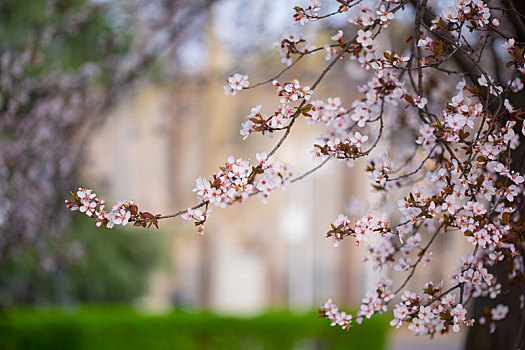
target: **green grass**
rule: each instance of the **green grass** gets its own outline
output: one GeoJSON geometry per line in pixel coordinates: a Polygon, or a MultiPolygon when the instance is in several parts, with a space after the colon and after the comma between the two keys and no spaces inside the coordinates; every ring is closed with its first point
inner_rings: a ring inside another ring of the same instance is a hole
{"type": "Polygon", "coordinates": [[[386,339],[387,323],[385,318],[376,317],[354,326],[349,332],[330,326],[326,319],[319,319],[315,314],[297,315],[287,312],[274,312],[251,318],[222,317],[206,313],[186,313],[178,311],[164,316],[150,316],[142,315],[127,307],[114,306],[101,308],[84,307],[68,314],[57,310],[41,311],[26,309],[11,310],[0,314],[0,349],[69,349],[115,349],[182,349],[258,349],[358,349],[375,350],[384,349],[386,339]]]}

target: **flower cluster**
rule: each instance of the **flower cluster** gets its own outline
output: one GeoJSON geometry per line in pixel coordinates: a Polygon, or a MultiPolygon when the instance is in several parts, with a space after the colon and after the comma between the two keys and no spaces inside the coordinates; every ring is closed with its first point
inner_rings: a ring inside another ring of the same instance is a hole
{"type": "Polygon", "coordinates": [[[360,308],[356,313],[355,317],[345,312],[340,312],[338,306],[329,299],[319,308],[319,317],[327,318],[332,321],[331,326],[340,326],[344,329],[350,329],[352,319],[355,319],[358,324],[361,324],[364,318],[370,319],[374,314],[388,311],[386,306],[394,297],[394,295],[389,288],[392,284],[392,280],[380,278],[376,283],[375,290],[367,292],[365,297],[362,300],[360,308]]]}
{"type": "MultiPolygon", "coordinates": [[[[346,161],[349,166],[353,166],[354,160],[367,154],[374,146],[369,151],[362,151],[360,147],[369,140],[369,131],[368,125],[378,122],[381,124],[386,102],[395,106],[401,98],[407,99],[407,92],[403,82],[394,74],[385,70],[379,70],[366,85],[359,87],[359,91],[365,96],[363,99],[354,101],[351,109],[346,110],[340,106],[340,98],[329,99],[327,104],[322,101],[312,101],[315,110],[307,120],[311,122],[321,122],[326,124],[329,133],[320,138],[322,144],[316,144],[313,153],[314,159],[321,160],[330,157],[346,161]],[[356,126],[362,129],[358,132],[351,132],[356,126]]],[[[377,171],[378,182],[384,185],[386,178],[383,173],[383,179],[379,179],[380,175],[377,171]]],[[[420,97],[418,104],[422,106],[427,102],[420,97]]],[[[411,105],[415,104],[414,99],[409,99],[411,105]]],[[[382,170],[387,171],[389,167],[385,166],[382,170]]]]}
{"type": "Polygon", "coordinates": [[[465,318],[467,311],[461,303],[456,304],[454,296],[449,294],[444,297],[439,297],[442,290],[442,285],[435,286],[431,281],[424,287],[425,295],[419,295],[406,289],[401,296],[401,302],[395,305],[393,310],[394,318],[389,324],[397,328],[401,327],[403,323],[409,323],[408,329],[415,335],[431,335],[447,331],[451,328],[455,332],[459,332],[461,325],[470,326],[474,325],[474,320],[465,318]]]}
{"type": "MultiPolygon", "coordinates": [[[[236,159],[231,155],[220,170],[207,178],[202,177],[196,178],[196,185],[193,191],[196,192],[198,199],[207,206],[212,203],[221,207],[225,207],[234,203],[242,202],[250,196],[255,195],[265,199],[278,188],[284,188],[288,185],[293,174],[291,167],[287,165],[275,161],[273,156],[268,157],[265,153],[258,153],[256,156],[257,163],[253,164],[248,160],[240,158],[236,159]]],[[[194,220],[197,230],[202,233],[204,221],[206,221],[208,210],[193,209],[189,208],[183,217],[187,220],[194,220]]]]}
{"type": "Polygon", "coordinates": [[[341,240],[348,236],[353,236],[356,240],[355,244],[359,245],[360,241],[368,241],[371,234],[376,233],[376,234],[385,235],[393,232],[389,227],[389,223],[385,215],[367,214],[355,222],[354,227],[351,227],[351,222],[347,216],[340,214],[331,224],[331,230],[325,233],[325,237],[334,239],[334,247],[339,246],[341,240]]]}
{"type": "Polygon", "coordinates": [[[368,162],[367,171],[371,173],[371,178],[375,183],[375,187],[378,189],[383,188],[389,178],[389,174],[391,171],[391,165],[386,154],[383,153],[381,156],[375,157],[368,162]]]}
{"type": "Polygon", "coordinates": [[[281,97],[280,102],[283,104],[287,104],[291,102],[294,102],[301,98],[305,100],[309,100],[313,92],[309,86],[302,86],[297,79],[293,79],[292,81],[281,84],[276,80],[272,81],[272,85],[276,86],[278,95],[281,97]]]}
{"type": "Polygon", "coordinates": [[[382,269],[385,265],[389,266],[392,262],[396,262],[393,270],[400,271],[406,271],[412,268],[415,261],[422,257],[424,259],[423,264],[428,265],[432,259],[432,252],[427,250],[421,246],[422,237],[418,232],[408,237],[404,246],[391,241],[393,241],[393,234],[380,240],[380,243],[376,246],[370,245],[368,249],[370,257],[374,263],[376,269],[382,269]],[[385,246],[389,248],[388,250],[383,248],[385,246]],[[412,254],[415,250],[418,254],[412,254]]]}
{"type": "Polygon", "coordinates": [[[368,26],[372,25],[375,21],[374,11],[369,7],[363,4],[362,4],[356,9],[356,13],[349,18],[348,21],[350,23],[361,26],[368,26]]]}
{"type": "Polygon", "coordinates": [[[360,324],[364,317],[365,318],[370,319],[374,314],[378,313],[382,313],[387,311],[387,304],[395,297],[394,293],[390,290],[390,286],[394,283],[391,279],[385,279],[381,277],[377,280],[375,289],[367,292],[362,300],[360,308],[356,315],[357,317],[356,321],[360,324]]]}
{"type": "Polygon", "coordinates": [[[338,306],[333,303],[332,299],[328,299],[325,303],[323,303],[319,310],[319,316],[327,318],[331,321],[331,326],[341,326],[343,330],[351,328],[352,315],[348,314],[347,315],[345,311],[339,313],[338,306]]]}
{"type": "Polygon", "coordinates": [[[263,134],[268,132],[271,137],[274,131],[281,130],[287,127],[291,119],[296,117],[300,113],[306,116],[310,116],[309,112],[316,108],[310,104],[303,106],[300,110],[291,108],[288,104],[302,99],[308,102],[313,92],[309,86],[302,86],[296,78],[290,82],[287,82],[282,85],[276,80],[271,83],[277,87],[277,94],[281,97],[280,101],[282,105],[275,111],[273,115],[265,115],[261,113],[261,105],[252,108],[250,114],[246,116],[247,120],[242,125],[240,133],[245,140],[252,132],[260,132],[263,134]]]}
{"type": "Polygon", "coordinates": [[[286,127],[294,113],[293,109],[291,107],[284,105],[278,109],[273,115],[268,116],[261,113],[261,104],[251,109],[251,113],[245,117],[248,119],[242,125],[240,133],[245,140],[252,132],[261,132],[263,135],[266,131],[271,135],[276,130],[280,130],[286,127]]]}
{"type": "Polygon", "coordinates": [[[277,46],[280,54],[282,58],[281,61],[289,66],[291,65],[293,61],[292,58],[294,54],[306,55],[311,56],[316,47],[304,39],[304,37],[302,33],[296,31],[285,34],[281,38],[281,39],[275,42],[273,46],[277,46]]]}
{"type": "Polygon", "coordinates": [[[496,321],[502,320],[506,317],[509,310],[508,306],[502,304],[498,304],[495,308],[489,310],[485,310],[484,316],[481,316],[479,321],[481,325],[489,324],[489,333],[494,333],[496,329],[496,321]]]}
{"type": "Polygon", "coordinates": [[[244,75],[237,73],[235,73],[228,78],[227,83],[224,87],[224,91],[226,95],[236,95],[236,92],[249,87],[249,84],[248,75],[244,75]]]}
{"type": "Polygon", "coordinates": [[[73,211],[77,210],[84,213],[89,217],[95,220],[97,227],[102,225],[108,228],[112,228],[116,225],[121,225],[125,226],[128,222],[133,221],[135,226],[150,227],[152,224],[158,228],[158,220],[160,214],[154,216],[148,212],[139,212],[138,207],[133,201],[118,201],[108,212],[105,208],[105,201],[97,196],[91,189],[84,188],[80,188],[75,192],[70,192],[74,201],[66,200],[65,202],[68,208],[73,211]]]}
{"type": "Polygon", "coordinates": [[[313,123],[324,123],[327,127],[334,126],[334,132],[345,129],[350,126],[345,118],[348,113],[341,105],[341,100],[338,96],[334,98],[328,98],[326,102],[322,100],[315,100],[311,102],[313,108],[309,111],[309,115],[305,116],[305,119],[308,124],[313,123]]]}
{"type": "Polygon", "coordinates": [[[522,75],[523,73],[523,67],[525,63],[525,58],[522,50],[516,43],[514,38],[509,38],[503,45],[507,52],[509,56],[511,56],[512,60],[507,62],[506,67],[513,66],[517,68],[522,75]]]}
{"type": "Polygon", "coordinates": [[[310,0],[309,5],[305,8],[298,6],[294,7],[295,12],[293,16],[294,20],[300,22],[302,26],[312,20],[318,19],[321,5],[320,0],[310,0]]]}
{"type": "Polygon", "coordinates": [[[339,44],[333,45],[325,44],[323,48],[326,52],[325,59],[327,61],[331,60],[334,57],[339,55],[341,51],[341,47],[344,47],[345,43],[344,38],[343,39],[344,34],[342,30],[338,30],[336,34],[331,37],[331,40],[335,41],[339,44]]]}
{"type": "Polygon", "coordinates": [[[182,214],[182,219],[188,221],[194,221],[196,231],[201,234],[204,234],[204,225],[212,209],[207,207],[205,209],[199,208],[188,208],[184,214],[182,214]]]}
{"type": "Polygon", "coordinates": [[[373,25],[374,23],[378,23],[380,25],[384,28],[387,28],[389,24],[395,17],[394,13],[389,10],[389,3],[397,3],[397,1],[383,1],[387,4],[380,3],[377,7],[375,11],[367,4],[362,3],[355,9],[354,13],[348,20],[348,22],[356,25],[365,27],[373,25]]]}
{"type": "MultiPolygon", "coordinates": [[[[388,239],[381,240],[380,244],[374,245],[369,245],[367,249],[367,254],[364,258],[365,261],[371,261],[373,264],[373,270],[380,270],[386,267],[390,267],[392,263],[394,254],[399,248],[397,243],[392,239],[393,234],[392,237],[388,237],[388,239]]],[[[406,261],[402,258],[406,263],[410,264],[410,261],[406,261]]],[[[401,259],[399,263],[402,263],[401,259]]]]}
{"type": "Polygon", "coordinates": [[[319,138],[320,144],[316,144],[312,152],[314,161],[320,162],[329,157],[345,161],[349,167],[353,166],[353,161],[360,153],[361,148],[369,139],[368,135],[351,131],[357,125],[350,116],[351,110],[348,110],[341,106],[341,100],[338,96],[334,98],[328,98],[326,102],[322,100],[316,100],[312,101],[308,113],[303,113],[308,124],[314,123],[323,124],[327,127],[327,133],[319,138]]]}
{"type": "Polygon", "coordinates": [[[473,29],[483,27],[489,23],[490,11],[488,7],[483,0],[456,0],[453,6],[448,7],[444,9],[442,14],[445,20],[453,24],[468,22],[472,25],[473,29]]]}
{"type": "Polygon", "coordinates": [[[379,69],[379,66],[376,61],[378,60],[376,53],[379,47],[378,41],[374,38],[375,36],[371,30],[364,30],[360,29],[357,33],[356,41],[354,42],[358,45],[350,47],[350,58],[358,61],[361,66],[367,70],[371,69],[379,69]]]}
{"type": "Polygon", "coordinates": [[[419,39],[417,46],[421,49],[424,56],[420,58],[419,63],[423,66],[428,66],[437,64],[445,59],[446,55],[453,50],[453,44],[447,44],[440,40],[435,40],[431,38],[427,37],[424,39],[419,39]]]}

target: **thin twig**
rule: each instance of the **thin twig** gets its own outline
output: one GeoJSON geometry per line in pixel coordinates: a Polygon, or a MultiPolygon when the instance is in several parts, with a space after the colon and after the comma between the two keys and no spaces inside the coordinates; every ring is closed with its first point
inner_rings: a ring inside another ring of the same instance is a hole
{"type": "Polygon", "coordinates": [[[418,259],[415,264],[411,266],[411,271],[404,281],[393,294],[397,295],[407,284],[414,274],[417,267],[420,262],[423,258],[426,252],[429,248],[445,224],[443,222],[437,229],[432,236],[430,240],[427,244],[422,250],[418,259]]]}

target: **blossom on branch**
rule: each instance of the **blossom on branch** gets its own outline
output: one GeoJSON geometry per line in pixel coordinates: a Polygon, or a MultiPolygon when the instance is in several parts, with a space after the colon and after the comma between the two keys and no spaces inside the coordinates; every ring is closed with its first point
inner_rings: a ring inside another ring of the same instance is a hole
{"type": "Polygon", "coordinates": [[[224,85],[224,90],[226,95],[236,95],[237,91],[239,91],[243,89],[248,87],[249,85],[248,75],[244,75],[237,73],[235,73],[228,78],[228,84],[224,85]]]}

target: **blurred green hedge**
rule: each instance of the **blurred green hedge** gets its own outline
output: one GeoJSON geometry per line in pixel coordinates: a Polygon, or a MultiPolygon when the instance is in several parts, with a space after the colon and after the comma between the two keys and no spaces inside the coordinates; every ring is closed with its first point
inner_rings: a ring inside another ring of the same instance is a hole
{"type": "Polygon", "coordinates": [[[127,307],[89,308],[85,307],[70,313],[55,311],[37,311],[26,309],[19,309],[3,312],[0,316],[0,349],[54,349],[95,349],[99,350],[138,349],[282,349],[358,349],[374,350],[384,349],[386,340],[387,322],[385,318],[376,317],[355,326],[348,332],[329,325],[329,321],[318,318],[316,314],[296,315],[288,312],[270,313],[254,318],[242,318],[224,317],[203,313],[190,314],[178,311],[164,316],[148,316],[139,314],[127,307]]]}
{"type": "Polygon", "coordinates": [[[49,249],[57,259],[53,271],[45,272],[41,265],[41,252],[32,245],[21,246],[17,255],[1,261],[0,268],[0,308],[11,308],[24,305],[45,304],[74,304],[128,303],[136,300],[147,293],[152,272],[169,266],[169,249],[173,235],[159,231],[130,230],[126,227],[117,227],[110,229],[95,227],[93,220],[84,215],[75,215],[71,227],[49,249]],[[79,256],[75,256],[75,250],[82,252],[79,256]]]}

